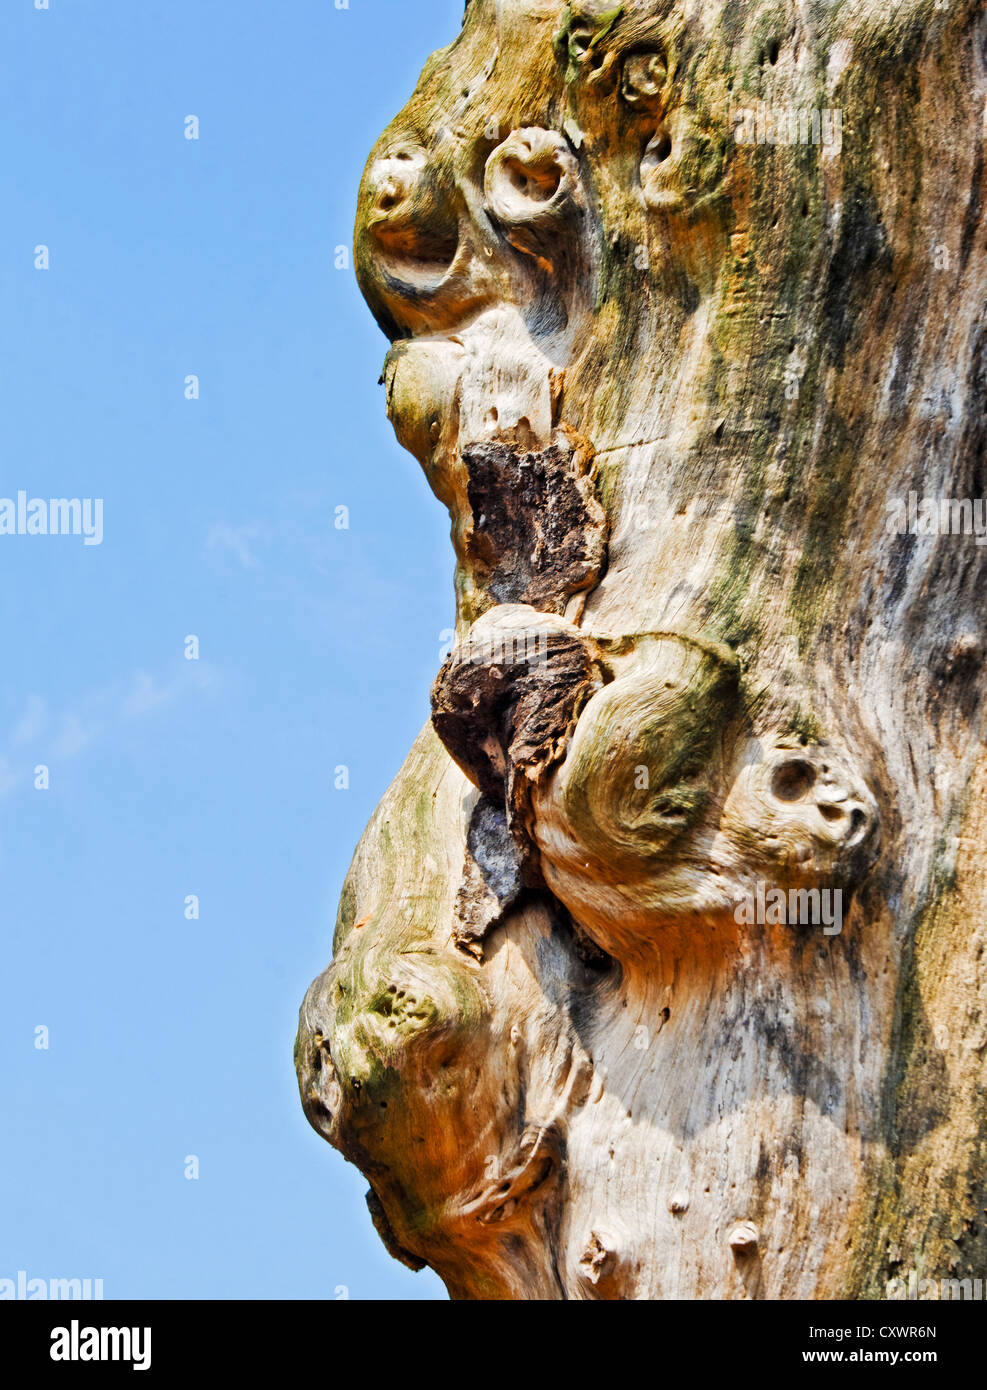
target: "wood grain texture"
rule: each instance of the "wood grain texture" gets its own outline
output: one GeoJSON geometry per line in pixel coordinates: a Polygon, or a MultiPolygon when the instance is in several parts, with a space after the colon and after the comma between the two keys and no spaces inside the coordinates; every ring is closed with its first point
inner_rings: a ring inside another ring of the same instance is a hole
{"type": "Polygon", "coordinates": [[[987,853],[983,714],[987,545],[916,516],[985,497],[987,425],[987,229],[984,225],[987,25],[981,0],[828,3],[470,0],[461,36],[427,62],[415,94],[372,151],[360,192],[355,255],[363,294],[393,345],[385,369],[389,418],[451,516],[458,605],[457,644],[433,689],[434,715],[364,835],[343,893],[332,961],[303,1004],[296,1056],[305,1113],[369,1178],[376,1226],[397,1258],[436,1269],[457,1299],[882,1298],[895,1277],[983,1277],[987,1267],[987,853]]]}

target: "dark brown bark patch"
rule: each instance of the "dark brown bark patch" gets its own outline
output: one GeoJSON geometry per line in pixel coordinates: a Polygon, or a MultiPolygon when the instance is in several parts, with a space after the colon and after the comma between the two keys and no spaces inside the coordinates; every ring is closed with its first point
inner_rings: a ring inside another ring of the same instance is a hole
{"type": "MultiPolygon", "coordinates": [[[[582,707],[594,687],[595,667],[590,645],[571,632],[539,632],[537,642],[519,641],[515,647],[500,633],[488,659],[481,645],[467,643],[452,653],[438,674],[432,690],[433,726],[449,753],[474,784],[505,814],[507,827],[525,852],[530,848],[527,826],[527,788],[561,760],[582,707]]],[[[525,882],[536,883],[539,875],[524,872],[525,882]]]]}
{"type": "Polygon", "coordinates": [[[545,451],[527,452],[510,443],[490,442],[469,445],[462,455],[468,474],[468,497],[473,516],[473,529],[467,547],[477,569],[477,578],[496,603],[526,603],[542,611],[561,614],[572,596],[595,587],[605,568],[607,537],[606,515],[596,496],[591,470],[592,452],[588,445],[562,436],[545,451]]]}

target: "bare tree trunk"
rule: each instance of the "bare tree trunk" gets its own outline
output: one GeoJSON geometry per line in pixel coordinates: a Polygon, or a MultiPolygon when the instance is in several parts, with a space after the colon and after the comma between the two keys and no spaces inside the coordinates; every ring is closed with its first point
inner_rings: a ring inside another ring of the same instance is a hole
{"type": "Polygon", "coordinates": [[[314,1126],[366,1173],[377,1230],[398,1259],[435,1268],[457,1298],[883,1298],[908,1275],[961,1278],[987,1270],[987,845],[987,774],[982,725],[985,626],[984,453],[987,434],[987,232],[983,220],[987,29],[981,4],[960,0],[755,3],[648,0],[471,0],[460,39],[428,61],[416,93],[373,150],[361,192],[355,244],[361,287],[393,346],[385,372],[390,419],[451,514],[459,606],[458,642],[433,687],[434,714],[363,837],[342,897],[333,961],[304,1001],[297,1054],[303,1103],[314,1126]]]}

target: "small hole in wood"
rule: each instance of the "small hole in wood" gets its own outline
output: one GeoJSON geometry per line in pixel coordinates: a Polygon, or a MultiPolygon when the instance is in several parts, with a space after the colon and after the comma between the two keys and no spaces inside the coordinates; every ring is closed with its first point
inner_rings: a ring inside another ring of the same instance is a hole
{"type": "Polygon", "coordinates": [[[794,802],[800,800],[811,790],[816,780],[816,773],[809,763],[801,760],[793,760],[784,763],[776,769],[771,784],[774,795],[780,800],[787,802],[794,802]]]}

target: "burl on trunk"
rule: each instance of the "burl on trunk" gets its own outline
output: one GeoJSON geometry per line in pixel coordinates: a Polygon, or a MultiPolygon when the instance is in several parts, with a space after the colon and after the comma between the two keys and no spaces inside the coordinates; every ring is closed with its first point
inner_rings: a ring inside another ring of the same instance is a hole
{"type": "Polygon", "coordinates": [[[451,514],[458,604],[457,644],[434,681],[433,716],[363,836],[342,896],[333,961],[303,1003],[296,1059],[308,1119],[367,1175],[374,1223],[395,1257],[439,1272],[454,1298],[883,1298],[905,1275],[962,1277],[987,1271],[987,761],[983,748],[987,241],[984,213],[987,28],[981,4],[961,1],[471,0],[460,37],[428,61],[416,93],[373,150],[360,193],[355,252],[363,294],[392,344],[385,371],[389,418],[451,514]]]}

